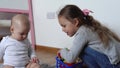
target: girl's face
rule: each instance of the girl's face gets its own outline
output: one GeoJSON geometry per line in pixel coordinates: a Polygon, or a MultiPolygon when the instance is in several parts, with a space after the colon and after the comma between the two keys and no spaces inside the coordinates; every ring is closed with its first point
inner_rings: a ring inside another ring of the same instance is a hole
{"type": "Polygon", "coordinates": [[[59,24],[60,24],[62,28],[62,32],[63,30],[67,35],[71,37],[76,33],[78,29],[77,24],[78,26],[78,22],[77,19],[74,19],[73,22],[71,22],[64,17],[62,16],[58,18],[59,20],[59,24]]]}

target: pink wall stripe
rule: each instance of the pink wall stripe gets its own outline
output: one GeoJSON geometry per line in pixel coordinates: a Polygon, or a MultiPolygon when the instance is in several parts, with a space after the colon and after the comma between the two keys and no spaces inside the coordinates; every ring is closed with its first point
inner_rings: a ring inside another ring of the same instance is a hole
{"type": "Polygon", "coordinates": [[[25,10],[13,9],[4,8],[0,8],[0,12],[7,12],[20,13],[29,13],[29,10],[25,10]]]}

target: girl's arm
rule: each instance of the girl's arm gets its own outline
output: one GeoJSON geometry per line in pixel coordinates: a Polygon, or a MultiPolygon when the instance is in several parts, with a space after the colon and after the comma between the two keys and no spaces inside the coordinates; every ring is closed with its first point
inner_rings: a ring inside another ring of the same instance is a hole
{"type": "Polygon", "coordinates": [[[87,38],[87,34],[85,30],[81,30],[81,28],[76,34],[74,39],[72,47],[68,50],[65,49],[65,48],[61,50],[60,49],[60,54],[62,58],[64,58],[66,62],[71,63],[75,62],[78,57],[85,46],[88,42],[87,38]]]}

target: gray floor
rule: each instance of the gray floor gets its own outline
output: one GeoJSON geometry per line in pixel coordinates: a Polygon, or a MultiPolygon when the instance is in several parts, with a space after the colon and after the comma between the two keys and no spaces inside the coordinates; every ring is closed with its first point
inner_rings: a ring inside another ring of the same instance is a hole
{"type": "Polygon", "coordinates": [[[42,68],[55,68],[55,65],[51,66],[46,64],[42,64],[41,67],[42,68]]]}

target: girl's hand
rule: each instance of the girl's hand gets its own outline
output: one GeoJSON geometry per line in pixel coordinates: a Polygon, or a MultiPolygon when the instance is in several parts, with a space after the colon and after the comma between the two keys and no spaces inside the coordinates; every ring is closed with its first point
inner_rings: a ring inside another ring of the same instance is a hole
{"type": "Polygon", "coordinates": [[[60,51],[60,49],[57,53],[57,57],[60,58],[61,58],[60,51]]]}
{"type": "MultiPolygon", "coordinates": [[[[60,49],[62,50],[59,50],[57,53],[58,58],[62,58],[61,55],[61,53],[59,52],[64,49],[60,49]]],[[[65,49],[64,50],[69,51],[71,51],[67,48],[63,48],[65,49]]]]}
{"type": "Polygon", "coordinates": [[[35,63],[39,63],[39,59],[37,57],[33,57],[32,59],[31,57],[31,62],[35,63]]]}

